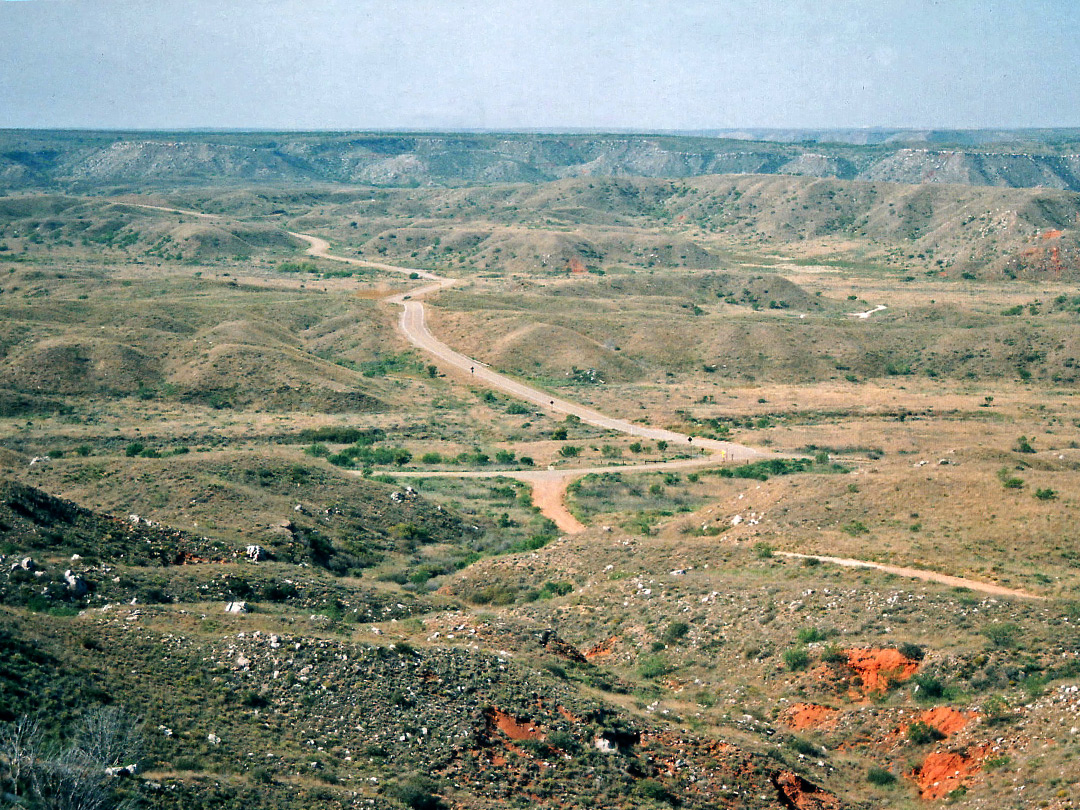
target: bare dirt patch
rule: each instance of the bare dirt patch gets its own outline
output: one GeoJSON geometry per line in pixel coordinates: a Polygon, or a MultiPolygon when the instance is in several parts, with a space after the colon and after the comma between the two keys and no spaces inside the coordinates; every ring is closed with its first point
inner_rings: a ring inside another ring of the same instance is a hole
{"type": "Polygon", "coordinates": [[[964,752],[937,752],[927,755],[922,764],[912,772],[912,777],[918,786],[921,798],[928,800],[936,800],[944,798],[954,790],[969,785],[982,768],[982,763],[990,750],[990,745],[983,745],[964,752]]]}
{"type": "Polygon", "coordinates": [[[865,694],[885,692],[892,683],[901,682],[910,679],[918,669],[919,662],[908,658],[895,649],[852,649],[844,651],[848,658],[848,666],[861,678],[861,690],[865,694]]]}
{"type": "Polygon", "coordinates": [[[809,729],[816,730],[830,728],[835,725],[839,711],[826,706],[810,703],[796,703],[785,710],[781,716],[782,721],[794,730],[805,730],[809,729]]]}

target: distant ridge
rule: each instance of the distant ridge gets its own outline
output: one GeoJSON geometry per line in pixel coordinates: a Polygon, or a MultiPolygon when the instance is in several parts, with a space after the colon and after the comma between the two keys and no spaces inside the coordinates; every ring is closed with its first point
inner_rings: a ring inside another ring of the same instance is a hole
{"type": "Polygon", "coordinates": [[[332,133],[276,132],[105,132],[0,130],[0,192],[39,190],[136,189],[229,184],[341,184],[395,187],[541,182],[579,176],[644,177],[685,177],[716,174],[793,175],[915,184],[936,183],[1009,187],[1042,187],[1080,191],[1080,130],[769,130],[747,129],[704,134],[546,133],[422,132],[332,133]]]}

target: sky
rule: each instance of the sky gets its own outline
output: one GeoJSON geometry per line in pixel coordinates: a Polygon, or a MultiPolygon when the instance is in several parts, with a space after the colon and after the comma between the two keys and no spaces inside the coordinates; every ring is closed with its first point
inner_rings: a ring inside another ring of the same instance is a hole
{"type": "Polygon", "coordinates": [[[1060,0],[553,0],[0,0],[0,128],[185,129],[561,129],[654,131],[747,128],[995,128],[1080,126],[1080,3],[1060,0]]]}

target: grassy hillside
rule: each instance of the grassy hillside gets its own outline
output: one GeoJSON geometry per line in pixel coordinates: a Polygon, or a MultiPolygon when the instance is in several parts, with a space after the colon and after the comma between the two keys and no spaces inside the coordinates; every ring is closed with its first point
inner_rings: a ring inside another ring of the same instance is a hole
{"type": "MultiPolygon", "coordinates": [[[[0,792],[45,808],[74,777],[99,807],[500,808],[520,806],[646,808],[1071,807],[1076,792],[1079,552],[1072,527],[1080,449],[1074,193],[752,175],[670,179],[596,176],[455,188],[237,186],[93,197],[23,194],[0,199],[0,792]],[[461,283],[426,300],[427,323],[438,338],[492,367],[634,423],[742,443],[777,456],[752,466],[657,467],[667,461],[703,460],[698,445],[620,435],[515,399],[412,348],[395,329],[400,308],[381,300],[424,283],[406,273],[310,258],[288,230],[325,237],[335,253],[460,277],[461,283]],[[131,743],[136,775],[111,777],[88,741],[103,722],[131,743]],[[562,536],[543,505],[561,499],[586,530],[562,536]],[[8,745],[19,719],[38,724],[29,756],[8,745]],[[819,555],[914,569],[904,575],[819,561],[819,555]],[[921,581],[919,571],[967,579],[921,581]]],[[[300,136],[253,149],[245,136],[194,138],[182,145],[83,142],[71,134],[64,148],[111,149],[130,177],[242,170],[261,180],[264,147],[290,167],[330,164],[350,140],[300,136]]],[[[676,171],[680,160],[630,142],[590,154],[590,171],[676,171]]],[[[373,150],[410,178],[412,149],[446,161],[429,138],[352,140],[353,172],[373,150]]],[[[553,156],[527,140],[479,137],[441,145],[459,160],[480,141],[524,164],[553,156]]],[[[803,170],[839,171],[840,150],[769,144],[770,160],[797,160],[803,170]]],[[[40,172],[76,171],[63,149],[40,172]]]]}

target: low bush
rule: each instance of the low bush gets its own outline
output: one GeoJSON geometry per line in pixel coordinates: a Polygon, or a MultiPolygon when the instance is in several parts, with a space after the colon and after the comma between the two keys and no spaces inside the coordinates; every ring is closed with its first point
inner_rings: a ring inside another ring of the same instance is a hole
{"type": "Polygon", "coordinates": [[[800,671],[805,669],[809,666],[810,660],[809,652],[804,647],[794,647],[785,651],[782,656],[785,664],[790,671],[800,671]]]}
{"type": "Polygon", "coordinates": [[[897,780],[897,776],[887,769],[879,766],[871,766],[867,773],[867,781],[878,786],[889,786],[895,784],[897,780]]]}
{"type": "Polygon", "coordinates": [[[914,745],[924,745],[944,739],[945,735],[933,726],[921,720],[917,720],[909,725],[906,732],[907,737],[914,745]]]}

